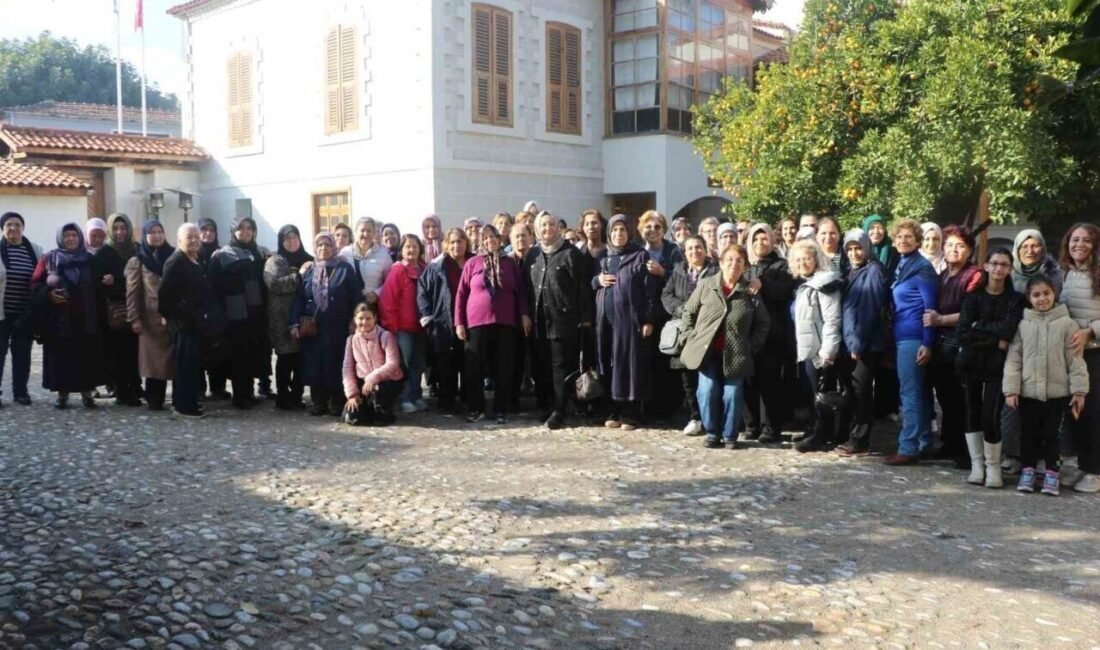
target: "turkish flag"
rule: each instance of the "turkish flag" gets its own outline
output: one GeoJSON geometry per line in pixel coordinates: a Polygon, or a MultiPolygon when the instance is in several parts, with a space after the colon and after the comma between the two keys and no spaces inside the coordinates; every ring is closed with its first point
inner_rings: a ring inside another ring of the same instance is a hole
{"type": "Polygon", "coordinates": [[[135,31],[139,29],[143,29],[143,0],[137,0],[137,4],[135,18],[134,27],[135,31]]]}

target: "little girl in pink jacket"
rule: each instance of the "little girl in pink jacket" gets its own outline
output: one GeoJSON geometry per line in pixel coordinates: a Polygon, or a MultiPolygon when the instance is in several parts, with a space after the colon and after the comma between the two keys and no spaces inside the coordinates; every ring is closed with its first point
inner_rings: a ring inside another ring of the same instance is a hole
{"type": "Polygon", "coordinates": [[[345,394],[347,398],[344,415],[344,422],[355,425],[388,424],[394,422],[393,405],[403,386],[404,372],[396,336],[378,325],[378,317],[374,307],[362,302],[354,311],[355,332],[348,337],[343,365],[343,377],[345,394]]]}

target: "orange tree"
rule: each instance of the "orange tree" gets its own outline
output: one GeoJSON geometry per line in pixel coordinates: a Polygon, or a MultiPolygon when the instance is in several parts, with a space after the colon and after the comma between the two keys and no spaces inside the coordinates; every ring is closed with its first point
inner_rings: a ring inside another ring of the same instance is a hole
{"type": "Polygon", "coordinates": [[[956,220],[974,211],[982,191],[989,192],[991,216],[1000,222],[1025,217],[1040,221],[1072,213],[1100,196],[1100,95],[1092,88],[1039,110],[1044,78],[1069,79],[1076,66],[1052,53],[1066,43],[1080,21],[1062,12],[1062,0],[912,0],[903,6],[893,0],[807,0],[803,30],[791,45],[790,63],[773,65],[757,74],[755,90],[736,83],[697,110],[695,144],[708,169],[737,198],[737,214],[772,221],[785,214],[809,211],[835,213],[849,224],[870,213],[956,220]]]}

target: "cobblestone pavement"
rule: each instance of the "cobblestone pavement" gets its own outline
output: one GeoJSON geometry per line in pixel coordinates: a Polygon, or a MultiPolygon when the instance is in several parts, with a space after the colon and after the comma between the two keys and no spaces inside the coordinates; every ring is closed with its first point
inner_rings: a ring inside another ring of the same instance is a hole
{"type": "Polygon", "coordinates": [[[711,450],[676,431],[609,432],[595,427],[544,433],[526,419],[504,427],[427,414],[403,418],[400,426],[370,430],[262,407],[242,415],[216,403],[205,421],[188,421],[114,405],[56,412],[41,391],[30,409],[8,403],[0,416],[0,648],[699,648],[821,646],[854,647],[1100,647],[1100,500],[1076,493],[1054,498],[966,486],[961,473],[942,465],[890,469],[871,459],[854,460],[775,449],[711,450]]]}

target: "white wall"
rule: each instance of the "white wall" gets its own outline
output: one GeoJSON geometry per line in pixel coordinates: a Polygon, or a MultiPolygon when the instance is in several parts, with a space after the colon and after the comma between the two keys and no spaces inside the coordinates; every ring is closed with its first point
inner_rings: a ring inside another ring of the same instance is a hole
{"type": "Polygon", "coordinates": [[[605,170],[603,190],[607,195],[656,191],[656,210],[670,217],[692,201],[703,197],[716,196],[731,200],[728,193],[708,186],[701,159],[694,152],[690,140],[681,136],[657,134],[606,139],[604,143],[605,170]]]}
{"type": "Polygon", "coordinates": [[[196,17],[190,31],[192,97],[184,102],[193,109],[194,139],[216,158],[203,169],[199,190],[203,195],[202,214],[227,225],[233,219],[236,198],[250,198],[265,244],[273,244],[273,234],[282,224],[295,223],[308,240],[313,232],[311,193],[351,188],[352,219],[363,214],[408,226],[418,223],[421,215],[434,209],[432,165],[431,90],[431,0],[406,0],[397,4],[363,0],[315,0],[306,11],[296,0],[267,0],[263,2],[238,2],[196,17]],[[359,130],[351,134],[324,135],[323,46],[327,27],[339,23],[359,26],[359,130]],[[230,53],[243,49],[252,52],[255,67],[254,146],[245,150],[230,150],[227,140],[226,61],[230,53]]]}
{"type": "Polygon", "coordinates": [[[57,230],[67,222],[78,222],[82,227],[87,218],[87,198],[83,196],[36,196],[0,194],[0,213],[13,211],[22,215],[26,223],[24,235],[34,243],[42,247],[44,251],[56,248],[56,240],[57,230]]]}

